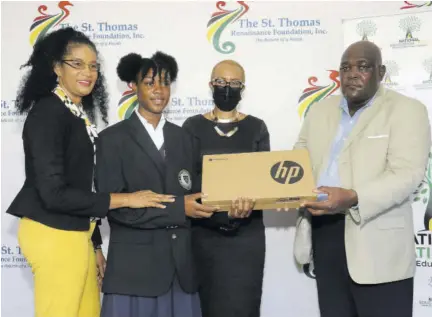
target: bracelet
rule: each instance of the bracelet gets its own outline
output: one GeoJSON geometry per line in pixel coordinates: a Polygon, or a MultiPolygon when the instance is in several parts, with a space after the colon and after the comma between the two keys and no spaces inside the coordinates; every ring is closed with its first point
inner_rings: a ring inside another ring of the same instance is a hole
{"type": "Polygon", "coordinates": [[[94,250],[96,250],[94,251],[102,249],[102,246],[100,245],[96,245],[98,246],[94,246],[94,250]]]}

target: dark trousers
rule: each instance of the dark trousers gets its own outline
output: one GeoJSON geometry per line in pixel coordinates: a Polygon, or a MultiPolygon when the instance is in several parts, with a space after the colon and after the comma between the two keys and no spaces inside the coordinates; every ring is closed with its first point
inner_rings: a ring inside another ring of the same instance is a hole
{"type": "Polygon", "coordinates": [[[344,239],[345,215],[340,215],[313,217],[312,226],[312,239],[314,254],[315,271],[321,317],[412,317],[413,291],[413,278],[389,283],[367,285],[355,283],[351,278],[348,271],[344,239]]]}

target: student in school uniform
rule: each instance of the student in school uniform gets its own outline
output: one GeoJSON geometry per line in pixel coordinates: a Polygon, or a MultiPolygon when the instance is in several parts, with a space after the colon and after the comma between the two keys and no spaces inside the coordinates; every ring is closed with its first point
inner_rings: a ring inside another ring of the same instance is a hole
{"type": "Polygon", "coordinates": [[[171,123],[164,118],[163,111],[169,102],[171,83],[176,80],[178,69],[176,60],[171,56],[158,52],[150,58],[144,58],[134,53],[128,54],[121,59],[117,68],[118,77],[132,86],[137,95],[139,105],[136,110],[129,118],[106,129],[100,135],[98,147],[96,173],[99,192],[132,192],[138,190],[147,190],[152,193],[170,195],[160,203],[156,202],[151,207],[139,209],[121,210],[109,214],[108,219],[111,230],[106,269],[102,289],[104,294],[101,317],[136,317],[141,316],[164,317],[201,317],[201,311],[197,289],[197,282],[191,248],[190,218],[209,218],[216,209],[201,205],[196,201],[201,198],[201,193],[192,193],[192,184],[196,179],[193,174],[192,138],[182,128],[171,123]]]}

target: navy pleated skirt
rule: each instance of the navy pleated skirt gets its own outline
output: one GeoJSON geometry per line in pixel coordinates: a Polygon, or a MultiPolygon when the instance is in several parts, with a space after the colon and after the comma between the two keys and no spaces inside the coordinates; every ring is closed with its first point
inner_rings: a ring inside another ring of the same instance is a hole
{"type": "Polygon", "coordinates": [[[191,294],[185,293],[182,289],[176,277],[173,282],[172,286],[168,292],[158,297],[145,297],[111,294],[104,294],[103,299],[101,317],[202,317],[199,297],[198,293],[191,294]]]}

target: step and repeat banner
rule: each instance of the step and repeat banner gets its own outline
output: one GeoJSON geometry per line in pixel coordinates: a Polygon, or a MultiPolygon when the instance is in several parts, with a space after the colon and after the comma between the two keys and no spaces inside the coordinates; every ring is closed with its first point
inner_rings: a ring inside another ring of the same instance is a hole
{"type": "MultiPolygon", "coordinates": [[[[345,46],[362,39],[373,41],[381,47],[388,72],[385,83],[388,87],[417,98],[432,107],[432,2],[263,2],[232,1],[168,2],[77,2],[71,1],[11,2],[2,3],[1,106],[1,172],[2,304],[2,317],[25,317],[33,315],[33,286],[31,270],[22,255],[16,238],[18,220],[4,212],[23,184],[24,176],[24,161],[21,135],[25,116],[19,115],[13,107],[17,89],[26,70],[19,67],[27,61],[37,37],[59,28],[70,26],[84,32],[97,44],[110,94],[109,109],[110,124],[123,120],[136,105],[136,100],[130,88],[116,77],[116,67],[121,56],[133,52],[150,57],[157,49],[173,55],[179,64],[179,77],[173,87],[170,105],[166,112],[167,118],[180,126],[187,117],[209,111],[213,104],[208,84],[213,65],[224,59],[233,59],[242,64],[246,72],[246,90],[240,105],[240,111],[262,118],[268,125],[273,150],[292,149],[305,113],[315,102],[333,94],[339,94],[339,61],[345,46]]],[[[262,308],[262,317],[319,317],[313,268],[297,266],[293,258],[295,214],[269,211],[265,214],[267,246],[262,308]]],[[[415,299],[415,317],[432,316],[432,254],[431,249],[432,171],[428,169],[424,182],[413,196],[416,218],[417,269],[415,299]]],[[[105,253],[108,245],[109,228],[104,220],[102,231],[105,253]]],[[[103,123],[97,126],[102,131],[103,123]]]]}

